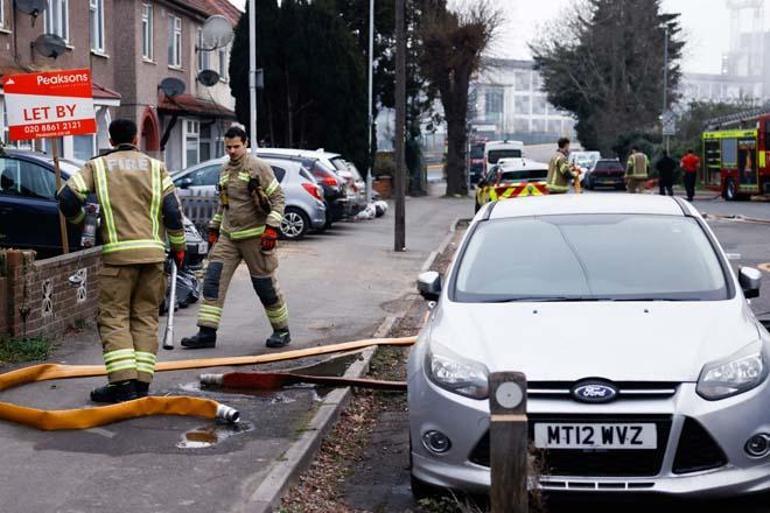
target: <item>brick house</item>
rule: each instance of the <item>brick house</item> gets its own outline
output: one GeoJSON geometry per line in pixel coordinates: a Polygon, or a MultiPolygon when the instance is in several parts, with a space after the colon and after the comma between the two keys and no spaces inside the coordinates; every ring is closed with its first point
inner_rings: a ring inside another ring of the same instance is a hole
{"type": "MultiPolygon", "coordinates": [[[[115,116],[133,118],[140,128],[142,149],[164,160],[170,170],[176,170],[223,154],[222,134],[234,119],[234,101],[230,94],[227,74],[229,48],[206,52],[197,51],[197,44],[203,23],[210,15],[223,14],[234,27],[241,13],[226,0],[48,0],[49,7],[35,18],[14,8],[14,0],[0,0],[0,77],[15,73],[51,69],[91,68],[93,75],[95,105],[99,132],[93,136],[64,137],[61,142],[64,157],[84,160],[109,147],[107,127],[115,116]],[[34,40],[43,33],[53,33],[63,38],[68,47],[58,58],[44,57],[34,49],[34,40]],[[159,88],[160,81],[170,76],[185,83],[184,93],[169,99],[159,88]],[[196,80],[200,69],[212,69],[220,74],[220,82],[208,88],[196,80]]],[[[0,138],[8,145],[4,98],[0,89],[0,138]]],[[[22,141],[13,145],[47,152],[47,141],[22,141]]]]}

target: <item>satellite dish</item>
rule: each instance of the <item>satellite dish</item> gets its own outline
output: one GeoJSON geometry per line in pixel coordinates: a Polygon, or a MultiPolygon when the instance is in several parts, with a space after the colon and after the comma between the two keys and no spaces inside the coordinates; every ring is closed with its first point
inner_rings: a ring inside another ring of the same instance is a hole
{"type": "Polygon", "coordinates": [[[197,76],[198,81],[205,86],[209,87],[213,86],[218,83],[220,78],[219,74],[215,71],[210,69],[206,69],[199,72],[197,76]]]}
{"type": "Polygon", "coordinates": [[[225,16],[221,15],[212,15],[204,22],[201,33],[200,41],[201,46],[195,48],[199,51],[211,51],[226,46],[232,41],[234,34],[232,26],[225,16]]]}
{"type": "Polygon", "coordinates": [[[31,15],[35,17],[47,9],[48,5],[47,0],[16,0],[15,4],[17,9],[18,10],[23,13],[31,15]]]}
{"type": "Polygon", "coordinates": [[[66,51],[66,42],[59,36],[54,34],[46,33],[37,37],[33,43],[34,49],[42,56],[55,59],[66,51]]]}
{"type": "Polygon", "coordinates": [[[178,95],[183,93],[185,90],[185,85],[183,81],[179,79],[172,77],[167,77],[162,80],[159,87],[164,93],[167,97],[172,98],[178,95]]]}

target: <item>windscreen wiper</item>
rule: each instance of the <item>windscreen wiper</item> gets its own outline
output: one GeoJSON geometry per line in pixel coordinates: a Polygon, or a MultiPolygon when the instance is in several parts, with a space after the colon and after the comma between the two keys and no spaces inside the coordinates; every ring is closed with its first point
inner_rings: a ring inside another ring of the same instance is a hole
{"type": "Polygon", "coordinates": [[[484,303],[500,303],[523,302],[589,302],[610,301],[612,298],[587,296],[517,296],[519,297],[501,298],[491,299],[480,301],[484,303]]]}
{"type": "Polygon", "coordinates": [[[652,297],[635,297],[631,298],[612,298],[611,301],[616,302],[652,302],[656,301],[665,302],[679,302],[698,301],[702,300],[699,298],[695,298],[691,297],[687,298],[674,298],[652,297]]]}

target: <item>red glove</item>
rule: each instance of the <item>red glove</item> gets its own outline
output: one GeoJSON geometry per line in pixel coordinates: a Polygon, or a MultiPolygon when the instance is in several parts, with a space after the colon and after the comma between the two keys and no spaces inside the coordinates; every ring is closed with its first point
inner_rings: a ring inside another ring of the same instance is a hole
{"type": "Polygon", "coordinates": [[[261,237],[261,248],[266,251],[274,250],[278,237],[278,233],[275,228],[271,227],[267,227],[261,237]]]}
{"type": "Polygon", "coordinates": [[[183,268],[185,257],[185,250],[181,249],[183,250],[178,250],[174,251],[173,256],[174,261],[176,264],[178,270],[183,268]]]}
{"type": "Polygon", "coordinates": [[[218,230],[210,229],[208,233],[208,241],[209,247],[213,247],[213,246],[218,240],[219,236],[219,232],[218,230]]]}

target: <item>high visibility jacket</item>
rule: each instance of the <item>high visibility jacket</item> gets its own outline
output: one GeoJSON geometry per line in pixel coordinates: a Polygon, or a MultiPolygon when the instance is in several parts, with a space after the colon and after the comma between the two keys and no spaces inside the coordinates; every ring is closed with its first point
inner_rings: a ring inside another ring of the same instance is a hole
{"type": "Polygon", "coordinates": [[[219,202],[217,210],[209,225],[210,229],[218,230],[232,240],[242,240],[260,237],[264,232],[266,225],[278,229],[283,218],[285,199],[284,194],[269,164],[249,153],[235,161],[230,160],[221,168],[219,180],[219,202]]]}
{"type": "MultiPolygon", "coordinates": [[[[74,193],[81,205],[89,193],[95,192],[100,208],[100,231],[103,243],[102,252],[104,264],[123,265],[161,262],[165,260],[165,232],[173,249],[182,249],[186,246],[179,204],[175,194],[175,188],[162,162],[149,157],[130,145],[121,145],[118,149],[104,156],[87,161],[84,167],[70,177],[64,186],[74,193]]],[[[68,219],[77,224],[84,215],[82,209],[74,216],[68,219]]]]}
{"type": "Polygon", "coordinates": [[[561,151],[557,151],[549,162],[547,178],[547,188],[550,193],[566,193],[569,189],[569,182],[576,176],[571,170],[566,157],[561,151]]]}
{"type": "Polygon", "coordinates": [[[690,153],[683,156],[680,162],[681,168],[687,173],[696,173],[700,166],[700,159],[696,154],[690,153]]]}
{"type": "Polygon", "coordinates": [[[647,179],[650,165],[648,157],[644,154],[640,152],[636,152],[631,154],[627,162],[626,176],[636,179],[647,179]]]}

